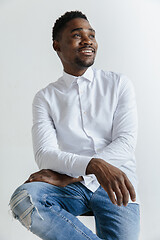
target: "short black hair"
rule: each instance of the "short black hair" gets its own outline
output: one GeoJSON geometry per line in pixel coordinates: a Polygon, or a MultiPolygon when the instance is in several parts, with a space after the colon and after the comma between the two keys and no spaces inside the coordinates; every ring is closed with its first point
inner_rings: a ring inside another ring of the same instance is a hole
{"type": "Polygon", "coordinates": [[[52,40],[55,41],[53,40],[58,40],[60,36],[60,32],[65,28],[66,23],[75,18],[82,18],[88,21],[88,20],[85,14],[84,14],[80,11],[69,11],[71,12],[67,12],[63,15],[58,18],[55,23],[52,29],[52,40]]]}

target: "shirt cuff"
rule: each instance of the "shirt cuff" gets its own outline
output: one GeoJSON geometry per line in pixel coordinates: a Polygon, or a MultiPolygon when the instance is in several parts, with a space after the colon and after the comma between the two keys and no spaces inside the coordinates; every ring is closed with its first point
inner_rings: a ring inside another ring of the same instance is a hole
{"type": "Polygon", "coordinates": [[[88,164],[92,158],[92,157],[83,156],[77,155],[79,156],[75,155],[74,158],[74,159],[71,171],[74,174],[72,175],[81,176],[86,175],[86,169],[88,165],[88,164]]]}

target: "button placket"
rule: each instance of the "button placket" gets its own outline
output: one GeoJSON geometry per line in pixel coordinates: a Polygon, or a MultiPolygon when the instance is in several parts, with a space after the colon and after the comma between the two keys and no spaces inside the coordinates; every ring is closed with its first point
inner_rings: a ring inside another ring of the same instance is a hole
{"type": "Polygon", "coordinates": [[[81,105],[82,117],[83,119],[86,114],[86,110],[84,102],[85,104],[85,87],[83,83],[80,83],[79,79],[77,82],[79,91],[79,96],[81,105]]]}
{"type": "Polygon", "coordinates": [[[94,142],[93,137],[92,139],[91,134],[87,127],[90,121],[88,118],[87,114],[88,98],[86,94],[85,87],[86,87],[85,82],[81,82],[78,78],[77,83],[79,96],[81,111],[82,122],[84,131],[89,138],[91,139],[93,147],[93,149],[95,149],[94,142]]]}

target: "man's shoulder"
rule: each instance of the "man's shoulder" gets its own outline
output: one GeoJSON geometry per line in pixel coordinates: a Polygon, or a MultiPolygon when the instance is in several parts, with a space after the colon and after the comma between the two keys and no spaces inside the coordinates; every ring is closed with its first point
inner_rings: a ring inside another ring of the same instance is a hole
{"type": "Polygon", "coordinates": [[[54,91],[59,89],[62,85],[62,77],[60,77],[57,81],[49,83],[47,86],[39,90],[35,95],[35,97],[46,97],[46,98],[53,94],[54,91]]]}
{"type": "Polygon", "coordinates": [[[119,82],[121,74],[117,73],[118,72],[109,71],[101,69],[93,69],[95,78],[96,79],[99,81],[103,82],[103,83],[108,85],[109,84],[117,84],[119,82]]]}
{"type": "Polygon", "coordinates": [[[110,83],[111,84],[124,84],[131,81],[130,80],[125,74],[117,72],[104,70],[102,69],[93,69],[94,73],[94,76],[98,79],[100,79],[108,84],[110,83]]]}

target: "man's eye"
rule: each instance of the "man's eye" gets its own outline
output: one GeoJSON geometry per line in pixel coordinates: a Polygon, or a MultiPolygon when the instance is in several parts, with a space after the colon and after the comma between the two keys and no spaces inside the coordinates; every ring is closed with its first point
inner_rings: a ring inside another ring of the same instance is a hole
{"type": "Polygon", "coordinates": [[[76,33],[78,34],[74,34],[73,37],[79,37],[77,38],[81,37],[80,34],[76,33]]]}
{"type": "Polygon", "coordinates": [[[94,39],[92,38],[95,38],[95,35],[91,34],[90,37],[90,38],[94,39]]]}

